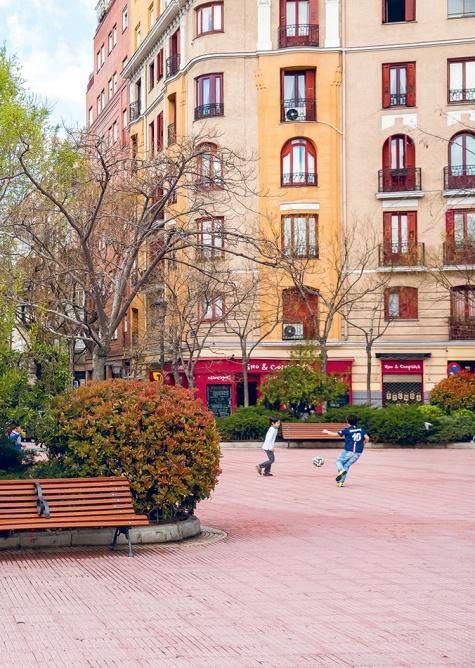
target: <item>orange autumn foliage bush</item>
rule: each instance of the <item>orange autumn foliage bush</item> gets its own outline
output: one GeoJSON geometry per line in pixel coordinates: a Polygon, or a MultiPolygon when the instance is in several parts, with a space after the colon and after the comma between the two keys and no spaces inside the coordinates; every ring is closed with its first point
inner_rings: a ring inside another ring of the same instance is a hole
{"type": "Polygon", "coordinates": [[[461,409],[475,410],[475,374],[464,371],[454,376],[443,379],[435,386],[430,395],[430,403],[438,406],[448,413],[461,409]]]}
{"type": "Polygon", "coordinates": [[[52,461],[56,460],[71,477],[92,477],[125,475],[130,484],[136,510],[150,514],[151,518],[157,520],[175,517],[184,511],[193,512],[197,502],[209,496],[216,484],[219,473],[219,438],[213,415],[186,390],[156,383],[114,380],[91,383],[57,397],[48,418],[43,434],[43,441],[47,445],[52,461]]]}

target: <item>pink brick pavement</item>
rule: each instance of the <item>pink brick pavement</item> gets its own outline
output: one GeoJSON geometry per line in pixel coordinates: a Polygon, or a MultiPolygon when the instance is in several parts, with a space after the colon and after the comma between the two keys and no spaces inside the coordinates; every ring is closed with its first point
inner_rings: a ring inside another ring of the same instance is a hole
{"type": "Polygon", "coordinates": [[[182,545],[141,548],[134,559],[99,549],[62,550],[0,554],[0,666],[96,667],[251,668],[303,668],[307,666],[422,666],[475,667],[475,559],[474,480],[475,451],[370,450],[353,469],[346,488],[336,488],[333,463],[336,452],[322,452],[328,463],[317,471],[310,462],[316,451],[278,451],[274,478],[259,478],[252,465],[263,457],[257,450],[225,450],[223,460],[223,475],[212,499],[200,505],[198,513],[204,523],[228,531],[228,539],[209,545],[182,545]]]}

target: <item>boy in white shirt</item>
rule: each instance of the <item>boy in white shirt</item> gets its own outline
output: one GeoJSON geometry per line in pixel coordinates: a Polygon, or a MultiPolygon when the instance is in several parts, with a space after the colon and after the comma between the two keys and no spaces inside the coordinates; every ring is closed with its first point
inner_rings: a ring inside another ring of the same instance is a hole
{"type": "Polygon", "coordinates": [[[281,422],[279,418],[273,418],[270,419],[271,424],[266,434],[266,436],[262,448],[266,453],[268,459],[264,462],[256,466],[256,469],[259,475],[272,476],[271,467],[275,460],[275,456],[273,451],[278,432],[281,422]]]}

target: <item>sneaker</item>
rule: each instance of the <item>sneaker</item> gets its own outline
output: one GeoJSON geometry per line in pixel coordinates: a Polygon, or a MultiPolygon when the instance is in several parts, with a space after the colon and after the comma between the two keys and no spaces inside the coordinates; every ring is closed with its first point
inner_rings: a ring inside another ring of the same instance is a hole
{"type": "Polygon", "coordinates": [[[337,485],[338,487],[342,487],[344,486],[344,482],[338,482],[337,485]]]}
{"type": "Polygon", "coordinates": [[[262,470],[260,466],[258,465],[256,465],[256,469],[259,475],[262,475],[262,470]]]}
{"type": "Polygon", "coordinates": [[[340,482],[343,477],[347,474],[347,470],[344,469],[340,471],[336,477],[336,482],[340,482]]]}
{"type": "Polygon", "coordinates": [[[270,477],[274,476],[273,475],[272,473],[264,473],[263,476],[270,477]]]}

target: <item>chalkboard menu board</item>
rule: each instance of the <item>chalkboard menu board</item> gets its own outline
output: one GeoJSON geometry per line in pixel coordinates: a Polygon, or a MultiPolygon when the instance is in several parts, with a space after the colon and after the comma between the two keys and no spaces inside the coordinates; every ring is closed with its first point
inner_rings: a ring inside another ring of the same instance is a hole
{"type": "Polygon", "coordinates": [[[209,409],[213,412],[216,417],[223,417],[231,415],[231,385],[207,385],[207,404],[209,409]]]}

